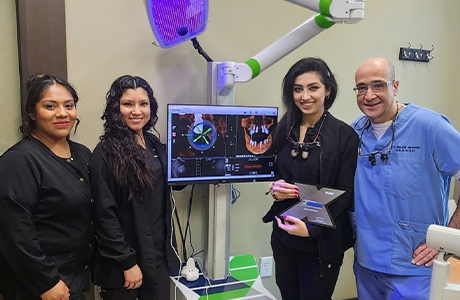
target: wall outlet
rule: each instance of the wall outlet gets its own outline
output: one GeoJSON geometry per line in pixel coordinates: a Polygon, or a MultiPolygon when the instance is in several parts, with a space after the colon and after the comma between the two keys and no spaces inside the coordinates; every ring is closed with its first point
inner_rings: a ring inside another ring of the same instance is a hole
{"type": "Polygon", "coordinates": [[[271,257],[261,257],[260,262],[260,270],[259,270],[261,278],[262,277],[268,277],[272,276],[273,261],[273,257],[269,256],[271,257]]]}

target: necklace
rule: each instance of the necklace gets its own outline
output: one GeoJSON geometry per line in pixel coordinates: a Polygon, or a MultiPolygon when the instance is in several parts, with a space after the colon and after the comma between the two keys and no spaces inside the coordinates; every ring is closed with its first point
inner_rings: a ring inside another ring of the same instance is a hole
{"type": "Polygon", "coordinates": [[[145,149],[146,149],[146,143],[145,139],[143,135],[139,135],[139,133],[136,138],[137,138],[137,141],[140,146],[145,149]]]}
{"type": "Polygon", "coordinates": [[[316,135],[313,141],[311,142],[298,142],[291,138],[291,132],[295,125],[295,123],[292,125],[287,135],[287,142],[288,140],[291,144],[292,143],[291,155],[294,159],[298,156],[299,152],[303,152],[302,153],[301,155],[304,160],[308,158],[310,149],[311,146],[317,144],[315,145],[320,146],[320,142],[318,140],[322,127],[326,118],[326,112],[323,116],[320,126],[316,135]]]}

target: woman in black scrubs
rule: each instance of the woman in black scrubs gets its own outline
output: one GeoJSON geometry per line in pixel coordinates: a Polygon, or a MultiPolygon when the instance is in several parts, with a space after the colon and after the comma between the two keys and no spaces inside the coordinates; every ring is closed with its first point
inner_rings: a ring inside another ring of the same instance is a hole
{"type": "Polygon", "coordinates": [[[27,80],[27,97],[24,113],[25,117],[20,129],[23,134],[23,139],[4,153],[0,158],[0,292],[6,300],[15,299],[84,299],[83,293],[89,289],[89,268],[93,247],[94,238],[92,222],[93,218],[93,208],[88,170],[88,165],[91,153],[88,148],[69,139],[69,135],[76,122],[78,124],[76,105],[78,100],[77,93],[69,83],[57,77],[49,75],[36,75],[27,80]]]}
{"type": "Polygon", "coordinates": [[[277,152],[277,159],[275,167],[276,180],[269,185],[274,202],[270,210],[262,220],[273,223],[271,242],[276,268],[276,281],[281,293],[283,300],[320,300],[331,299],[342,263],[345,251],[353,245],[353,237],[347,209],[352,207],[354,179],[357,158],[358,138],[353,129],[345,123],[337,119],[328,111],[334,102],[337,94],[337,83],[334,76],[325,62],[317,58],[304,58],[295,63],[286,74],[283,81],[283,102],[286,112],[275,129],[273,146],[277,152]],[[276,216],[298,201],[299,191],[294,182],[307,183],[319,187],[326,186],[346,191],[329,208],[337,228],[333,229],[311,225],[290,216],[282,221],[276,216]]]}
{"type": "Polygon", "coordinates": [[[104,122],[104,132],[92,155],[90,166],[93,191],[96,205],[96,233],[98,242],[98,250],[95,255],[94,276],[94,283],[101,286],[101,296],[105,299],[169,299],[170,273],[176,267],[175,274],[178,274],[179,261],[174,251],[175,241],[172,226],[172,207],[166,183],[166,158],[165,147],[155,135],[150,132],[157,120],[158,104],[148,83],[140,77],[125,75],[115,80],[106,96],[106,107],[102,118],[104,122]]]}

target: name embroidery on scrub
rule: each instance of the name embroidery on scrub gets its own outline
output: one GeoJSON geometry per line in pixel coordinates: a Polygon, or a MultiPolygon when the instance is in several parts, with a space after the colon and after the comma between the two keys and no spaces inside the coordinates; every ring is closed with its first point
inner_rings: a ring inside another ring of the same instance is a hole
{"type": "Polygon", "coordinates": [[[421,147],[419,146],[400,146],[394,145],[393,148],[394,151],[399,152],[415,152],[419,150],[420,150],[421,147]]]}
{"type": "Polygon", "coordinates": [[[402,227],[410,227],[410,224],[405,222],[399,221],[398,220],[398,225],[402,227]]]}

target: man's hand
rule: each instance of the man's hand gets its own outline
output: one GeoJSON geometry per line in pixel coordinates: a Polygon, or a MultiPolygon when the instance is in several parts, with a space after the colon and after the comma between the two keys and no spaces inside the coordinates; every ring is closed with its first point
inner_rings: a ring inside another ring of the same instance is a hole
{"type": "Polygon", "coordinates": [[[131,268],[127,270],[124,271],[124,275],[125,281],[124,287],[127,289],[136,289],[140,287],[142,283],[142,273],[140,269],[137,264],[131,268]]]}
{"type": "Polygon", "coordinates": [[[426,243],[422,243],[419,247],[417,247],[413,253],[413,258],[410,263],[420,266],[424,264],[427,268],[433,264],[434,259],[436,259],[438,252],[438,251],[432,248],[427,247],[426,243]]]}
{"type": "Polygon", "coordinates": [[[278,224],[278,227],[292,235],[294,235],[302,237],[309,237],[309,233],[308,229],[303,221],[297,218],[290,216],[286,216],[284,219],[284,225],[283,223],[279,218],[275,216],[275,218],[278,224]]]}
{"type": "Polygon", "coordinates": [[[41,299],[46,300],[69,300],[70,296],[69,288],[66,285],[61,279],[55,286],[47,291],[41,295],[41,299]]]}

